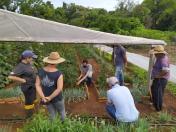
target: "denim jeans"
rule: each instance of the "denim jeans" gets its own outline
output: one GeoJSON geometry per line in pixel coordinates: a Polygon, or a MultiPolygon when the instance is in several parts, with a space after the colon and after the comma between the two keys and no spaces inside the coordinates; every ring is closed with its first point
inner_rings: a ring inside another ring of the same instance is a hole
{"type": "Polygon", "coordinates": [[[64,121],[66,115],[65,114],[65,110],[64,99],[60,100],[62,101],[58,101],[54,103],[50,103],[46,105],[51,119],[53,120],[57,115],[59,112],[62,121],[64,121]]]}
{"type": "Polygon", "coordinates": [[[115,76],[116,76],[119,82],[119,85],[122,86],[124,85],[124,77],[123,70],[123,66],[116,66],[115,76]]]}
{"type": "Polygon", "coordinates": [[[116,110],[113,104],[109,104],[107,105],[106,106],[106,110],[111,117],[115,120],[117,120],[115,114],[116,110]]]}

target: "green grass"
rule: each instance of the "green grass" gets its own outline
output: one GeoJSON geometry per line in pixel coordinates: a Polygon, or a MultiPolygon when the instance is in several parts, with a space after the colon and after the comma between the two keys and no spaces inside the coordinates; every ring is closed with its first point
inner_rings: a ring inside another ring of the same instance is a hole
{"type": "Polygon", "coordinates": [[[86,93],[84,88],[82,87],[78,88],[70,88],[64,89],[63,94],[65,99],[67,103],[74,102],[78,102],[82,101],[86,99],[86,93]]]}
{"type": "Polygon", "coordinates": [[[99,89],[99,93],[100,95],[98,96],[103,97],[107,97],[107,90],[105,89],[99,89]]]}
{"type": "Polygon", "coordinates": [[[0,97],[1,99],[4,98],[17,97],[21,95],[22,95],[22,93],[20,87],[14,87],[16,88],[6,89],[0,89],[0,97]]]}
{"type": "Polygon", "coordinates": [[[61,122],[59,117],[52,121],[48,119],[48,117],[43,113],[39,112],[38,114],[34,115],[34,117],[32,119],[27,121],[27,122],[21,130],[21,132],[117,132],[115,131],[122,132],[148,132],[149,129],[150,131],[150,126],[148,122],[144,119],[139,119],[137,122],[133,123],[117,123],[113,122],[109,123],[109,122],[103,119],[99,118],[90,118],[88,117],[86,118],[78,116],[68,116],[65,120],[64,122],[61,122]]]}
{"type": "Polygon", "coordinates": [[[172,83],[173,82],[168,82],[167,87],[172,93],[173,94],[176,96],[176,84],[172,83]]]}
{"type": "Polygon", "coordinates": [[[164,123],[168,122],[172,120],[172,116],[166,112],[163,112],[159,113],[159,114],[158,118],[159,122],[164,123]]]}

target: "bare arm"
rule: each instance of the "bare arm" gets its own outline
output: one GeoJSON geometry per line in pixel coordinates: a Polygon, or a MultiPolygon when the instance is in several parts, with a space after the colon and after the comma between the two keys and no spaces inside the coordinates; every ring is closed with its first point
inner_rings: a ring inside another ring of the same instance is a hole
{"type": "Polygon", "coordinates": [[[57,89],[48,97],[45,98],[50,101],[51,100],[55,97],[62,91],[63,87],[63,75],[61,75],[57,81],[57,89]]]}
{"type": "Polygon", "coordinates": [[[26,80],[22,78],[15,76],[9,75],[11,76],[8,76],[9,79],[15,81],[22,83],[26,83],[26,80]]]}
{"type": "Polygon", "coordinates": [[[88,75],[89,72],[88,72],[84,75],[86,76],[83,76],[81,80],[80,79],[78,83],[80,84],[83,80],[85,80],[88,75]]]}
{"type": "Polygon", "coordinates": [[[83,75],[82,72],[79,77],[78,76],[77,80],[80,80],[83,75]]]}
{"type": "Polygon", "coordinates": [[[36,83],[35,84],[37,92],[42,99],[45,97],[41,87],[39,76],[37,76],[36,79],[36,83]]]}

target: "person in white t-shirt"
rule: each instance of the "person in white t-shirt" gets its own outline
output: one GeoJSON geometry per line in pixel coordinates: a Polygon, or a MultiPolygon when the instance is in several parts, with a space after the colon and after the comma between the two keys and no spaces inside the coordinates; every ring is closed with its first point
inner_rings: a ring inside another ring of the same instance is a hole
{"type": "Polygon", "coordinates": [[[110,89],[107,92],[107,102],[106,109],[109,115],[114,119],[120,122],[133,122],[137,121],[139,117],[139,113],[135,106],[133,97],[132,96],[129,89],[128,88],[124,86],[121,86],[117,83],[119,83],[116,77],[109,77],[111,78],[107,78],[107,82],[109,86],[110,89]]]}
{"type": "Polygon", "coordinates": [[[92,85],[93,83],[92,79],[93,71],[92,65],[88,63],[89,62],[85,59],[84,61],[83,59],[81,66],[80,64],[80,69],[81,73],[79,77],[77,79],[77,84],[76,82],[77,85],[84,84],[85,86],[85,88],[87,92],[86,91],[87,95],[87,98],[89,98],[89,96],[88,87],[92,85]]]}

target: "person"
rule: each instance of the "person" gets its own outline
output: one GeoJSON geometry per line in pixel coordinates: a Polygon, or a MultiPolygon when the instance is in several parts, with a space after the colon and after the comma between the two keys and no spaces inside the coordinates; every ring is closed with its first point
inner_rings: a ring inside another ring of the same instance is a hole
{"type": "Polygon", "coordinates": [[[135,106],[133,98],[128,88],[124,86],[121,86],[117,83],[119,83],[116,77],[109,77],[111,78],[107,78],[107,80],[106,80],[109,86],[109,90],[107,92],[107,101],[106,110],[111,117],[115,120],[119,122],[133,122],[137,121],[138,117],[139,117],[139,113],[135,106]]]}
{"type": "Polygon", "coordinates": [[[82,83],[86,84],[85,85],[86,90],[87,92],[86,91],[87,95],[87,98],[89,98],[89,93],[88,95],[89,91],[88,93],[88,87],[92,84],[92,80],[93,70],[92,65],[88,63],[88,62],[85,58],[82,62],[81,66],[80,67],[81,74],[80,75],[77,79],[77,83],[75,84],[80,85],[82,83]]]}
{"type": "Polygon", "coordinates": [[[34,104],[36,101],[36,91],[35,84],[36,76],[37,72],[32,65],[33,59],[35,59],[38,57],[30,50],[25,50],[21,55],[20,62],[13,70],[8,77],[10,79],[14,81],[20,82],[21,84],[21,89],[24,95],[25,99],[25,104],[24,108],[26,112],[26,115],[27,117],[31,117],[33,113],[34,108],[34,104]]]}
{"type": "Polygon", "coordinates": [[[113,47],[112,59],[114,64],[115,64],[115,75],[119,81],[120,86],[123,86],[124,84],[124,75],[123,71],[124,67],[128,66],[127,65],[127,62],[126,51],[124,47],[120,45],[115,46],[117,47],[113,47]]]}
{"type": "Polygon", "coordinates": [[[167,54],[167,52],[165,51],[163,46],[160,45],[156,46],[153,50],[153,54],[154,54],[156,59],[154,64],[153,66],[152,73],[151,77],[153,81],[152,84],[151,88],[152,98],[153,104],[155,108],[157,111],[161,111],[162,109],[163,100],[164,90],[166,86],[170,75],[169,70],[169,60],[167,54]]]}
{"type": "Polygon", "coordinates": [[[49,113],[50,118],[53,120],[57,115],[59,112],[62,121],[64,121],[66,115],[65,114],[65,108],[64,101],[62,93],[63,87],[63,74],[57,68],[57,64],[59,64],[65,61],[65,59],[60,57],[59,53],[57,52],[51,52],[49,56],[44,58],[43,61],[46,65],[45,67],[40,69],[36,78],[36,88],[38,93],[41,98],[41,100],[46,106],[49,113]]]}

